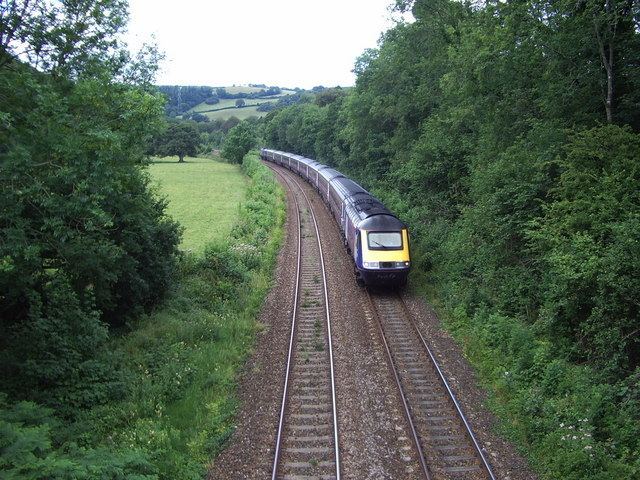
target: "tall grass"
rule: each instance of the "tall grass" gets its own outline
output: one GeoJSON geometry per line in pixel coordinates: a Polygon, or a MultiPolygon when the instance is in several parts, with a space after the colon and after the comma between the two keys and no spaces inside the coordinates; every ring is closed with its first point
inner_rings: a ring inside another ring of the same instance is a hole
{"type": "Polygon", "coordinates": [[[271,283],[272,273],[282,236],[284,205],[282,191],[254,152],[244,158],[243,169],[250,178],[246,199],[240,211],[240,220],[233,229],[229,238],[210,243],[201,254],[186,254],[181,263],[180,280],[162,309],[142,319],[129,334],[117,340],[115,347],[120,353],[128,393],[120,402],[96,408],[83,415],[68,434],[86,445],[105,445],[117,451],[136,451],[155,465],[159,479],[201,479],[206,463],[219,452],[233,431],[233,417],[237,404],[235,390],[237,374],[251,349],[258,326],[256,317],[271,283]]]}

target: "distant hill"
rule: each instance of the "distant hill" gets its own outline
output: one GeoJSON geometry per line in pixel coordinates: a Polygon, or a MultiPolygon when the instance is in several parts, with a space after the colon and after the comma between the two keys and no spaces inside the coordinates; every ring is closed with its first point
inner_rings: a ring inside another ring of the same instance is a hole
{"type": "Polygon", "coordinates": [[[253,85],[247,86],[230,86],[222,87],[200,86],[158,86],[159,91],[167,96],[166,114],[171,117],[185,116],[195,113],[201,114],[211,119],[225,119],[232,116],[240,118],[246,118],[250,116],[264,116],[269,109],[269,105],[274,105],[283,97],[290,95],[295,96],[301,89],[289,90],[275,86],[253,85]],[[240,108],[235,104],[240,99],[245,103],[240,108]]]}

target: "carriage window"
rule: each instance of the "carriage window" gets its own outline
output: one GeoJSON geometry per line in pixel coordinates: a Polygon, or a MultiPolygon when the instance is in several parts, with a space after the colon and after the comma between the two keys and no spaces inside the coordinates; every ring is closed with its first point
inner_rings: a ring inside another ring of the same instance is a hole
{"type": "Polygon", "coordinates": [[[378,249],[402,249],[402,238],[400,232],[369,232],[367,236],[368,240],[368,244],[369,248],[374,250],[378,249]]]}

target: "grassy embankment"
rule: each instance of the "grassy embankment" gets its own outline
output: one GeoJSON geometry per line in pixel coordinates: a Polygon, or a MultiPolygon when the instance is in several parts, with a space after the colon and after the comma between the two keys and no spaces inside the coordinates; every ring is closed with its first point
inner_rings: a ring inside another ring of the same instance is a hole
{"type": "Polygon", "coordinates": [[[152,175],[162,180],[162,189],[168,196],[173,214],[186,228],[186,241],[197,254],[187,253],[181,262],[178,285],[161,309],[144,318],[116,343],[125,365],[127,394],[120,402],[96,408],[80,419],[75,437],[90,446],[103,445],[112,451],[134,453],[154,466],[152,474],[161,479],[201,479],[207,463],[220,449],[233,430],[233,416],[236,405],[234,394],[236,377],[251,348],[258,325],[255,319],[271,281],[271,275],[282,236],[284,210],[283,193],[254,153],[244,159],[243,170],[251,178],[247,184],[238,168],[210,161],[198,160],[182,164],[161,163],[151,166],[152,175]],[[209,203],[208,217],[203,222],[213,230],[210,235],[203,233],[197,212],[203,202],[209,203]],[[242,195],[230,196],[227,183],[237,186],[247,185],[242,195]],[[239,209],[238,197],[246,198],[239,209]]]}
{"type": "Polygon", "coordinates": [[[639,426],[633,420],[637,399],[630,397],[631,387],[618,387],[598,382],[599,375],[588,365],[577,365],[554,355],[550,342],[538,337],[534,328],[515,318],[483,309],[471,315],[462,307],[452,308],[448,305],[441,287],[424,273],[415,272],[410,283],[412,291],[424,296],[435,309],[442,320],[443,325],[463,348],[464,355],[477,371],[479,380],[488,393],[488,405],[498,418],[497,432],[513,442],[541,478],[571,480],[594,478],[603,480],[637,478],[640,466],[638,452],[627,447],[636,443],[639,426]],[[597,434],[597,429],[607,432],[606,438],[597,434]]]}

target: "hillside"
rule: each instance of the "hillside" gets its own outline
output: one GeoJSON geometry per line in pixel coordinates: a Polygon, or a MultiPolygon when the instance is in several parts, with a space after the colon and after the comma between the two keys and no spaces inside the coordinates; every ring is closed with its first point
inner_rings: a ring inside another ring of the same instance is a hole
{"type": "Polygon", "coordinates": [[[267,112],[257,112],[257,106],[266,103],[276,103],[280,98],[298,93],[298,90],[286,89],[275,86],[257,85],[247,86],[200,86],[162,85],[157,89],[166,96],[166,104],[165,111],[168,116],[174,118],[186,118],[188,114],[201,113],[212,119],[220,119],[224,120],[232,116],[240,118],[247,118],[251,116],[264,116],[267,112]],[[245,108],[254,107],[247,112],[239,114],[234,113],[235,109],[245,108]],[[236,102],[239,98],[245,101],[245,107],[236,107],[236,102]]]}
{"type": "MultiPolygon", "coordinates": [[[[258,106],[265,104],[273,104],[277,103],[279,99],[297,93],[295,90],[288,90],[282,89],[280,94],[261,97],[259,98],[244,98],[246,104],[242,107],[236,107],[237,98],[220,99],[218,103],[212,105],[204,101],[189,109],[186,113],[200,113],[206,116],[211,120],[225,120],[233,116],[241,120],[254,116],[260,118],[269,113],[265,111],[258,111],[258,106]]],[[[256,87],[240,86],[232,86],[230,87],[222,87],[230,94],[235,95],[241,93],[254,94],[262,90],[256,87]]]]}

